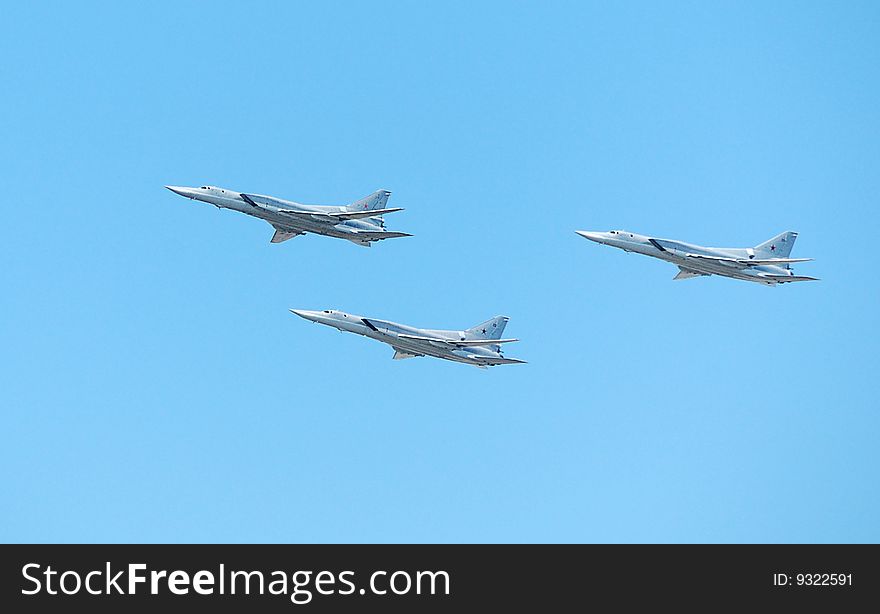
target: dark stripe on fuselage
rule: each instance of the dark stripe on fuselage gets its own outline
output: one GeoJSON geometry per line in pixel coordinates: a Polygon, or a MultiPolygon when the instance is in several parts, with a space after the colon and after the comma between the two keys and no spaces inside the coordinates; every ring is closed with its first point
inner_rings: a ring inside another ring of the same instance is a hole
{"type": "Polygon", "coordinates": [[[648,240],[652,245],[658,249],[663,252],[667,251],[659,242],[652,238],[648,239],[648,240]]]}

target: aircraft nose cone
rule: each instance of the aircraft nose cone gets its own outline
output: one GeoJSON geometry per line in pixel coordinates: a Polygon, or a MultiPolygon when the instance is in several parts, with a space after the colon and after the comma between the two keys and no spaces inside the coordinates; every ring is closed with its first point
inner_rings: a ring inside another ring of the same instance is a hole
{"type": "Polygon", "coordinates": [[[601,242],[602,240],[601,234],[596,232],[582,231],[579,230],[575,232],[581,236],[587,239],[597,242],[601,242]]]}
{"type": "Polygon", "coordinates": [[[179,186],[173,186],[167,185],[163,186],[174,193],[182,196],[189,197],[188,190],[187,188],[179,186]]]}
{"type": "Polygon", "coordinates": [[[318,312],[305,310],[290,309],[291,313],[308,320],[314,321],[318,312]]]}

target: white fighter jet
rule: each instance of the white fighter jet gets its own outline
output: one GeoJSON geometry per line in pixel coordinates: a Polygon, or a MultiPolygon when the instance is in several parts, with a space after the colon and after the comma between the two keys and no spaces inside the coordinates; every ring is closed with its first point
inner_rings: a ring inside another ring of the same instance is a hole
{"type": "Polygon", "coordinates": [[[790,264],[812,260],[808,258],[789,258],[790,253],[797,237],[797,232],[788,231],[752,248],[718,248],[695,245],[678,241],[645,236],[622,230],[613,230],[608,232],[575,231],[578,235],[598,243],[653,257],[673,263],[679,267],[679,272],[673,279],[678,280],[701,276],[717,275],[775,286],[777,284],[802,281],[813,281],[817,278],[795,275],[790,264]]]}
{"type": "Polygon", "coordinates": [[[505,316],[498,316],[471,328],[459,331],[447,330],[422,329],[373,318],[369,318],[336,310],[314,311],[291,309],[292,313],[310,321],[332,327],[344,332],[350,332],[368,337],[390,345],[395,351],[393,358],[397,360],[421,356],[429,356],[472,365],[481,368],[503,364],[518,364],[526,361],[502,357],[501,344],[514,342],[518,339],[502,339],[501,336],[509,318],[505,316]]]}
{"type": "Polygon", "coordinates": [[[402,208],[385,208],[390,192],[386,190],[379,190],[364,198],[347,205],[337,206],[308,205],[264,195],[243,193],[228,189],[209,186],[196,187],[164,186],[169,190],[184,197],[209,203],[218,207],[235,210],[266,221],[275,228],[271,243],[279,243],[303,234],[310,233],[345,239],[363,247],[370,247],[372,242],[392,238],[412,236],[406,233],[386,230],[383,215],[403,210],[402,208]]]}

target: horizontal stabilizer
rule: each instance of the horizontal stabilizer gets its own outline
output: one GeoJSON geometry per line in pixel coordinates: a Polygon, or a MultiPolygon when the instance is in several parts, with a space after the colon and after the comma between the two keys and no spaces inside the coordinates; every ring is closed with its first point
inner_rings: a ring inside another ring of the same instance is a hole
{"type": "Polygon", "coordinates": [[[512,358],[507,358],[499,357],[497,358],[492,358],[488,359],[486,364],[491,366],[495,365],[510,364],[526,364],[528,361],[512,358]]]}
{"type": "Polygon", "coordinates": [[[419,355],[408,352],[401,350],[395,348],[395,352],[393,356],[393,360],[400,360],[407,359],[419,356],[419,355]]]}
{"type": "Polygon", "coordinates": [[[351,233],[351,237],[345,236],[351,240],[357,242],[376,241],[393,238],[406,237],[413,236],[410,234],[401,232],[389,231],[356,231],[351,233]]]}
{"type": "Polygon", "coordinates": [[[762,277],[769,280],[772,280],[777,283],[799,282],[802,281],[817,281],[820,279],[806,276],[788,275],[766,275],[762,277]]]}

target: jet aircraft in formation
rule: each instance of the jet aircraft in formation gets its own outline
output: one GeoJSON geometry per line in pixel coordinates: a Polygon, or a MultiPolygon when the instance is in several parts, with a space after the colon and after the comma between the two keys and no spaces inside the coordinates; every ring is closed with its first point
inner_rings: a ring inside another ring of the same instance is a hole
{"type": "Polygon", "coordinates": [[[790,254],[797,236],[796,232],[788,231],[752,248],[722,248],[706,247],[683,242],[641,235],[622,230],[613,230],[608,232],[575,231],[581,236],[594,242],[653,257],[670,262],[678,266],[679,272],[673,279],[678,280],[701,276],[717,275],[770,285],[793,282],[817,280],[812,277],[795,275],[790,264],[812,260],[808,258],[789,258],[790,254]]]}
{"type": "Polygon", "coordinates": [[[264,195],[243,193],[228,189],[209,186],[196,187],[164,186],[169,190],[184,197],[209,203],[218,207],[230,209],[267,221],[276,230],[270,242],[279,243],[303,234],[311,233],[348,240],[360,246],[369,247],[372,242],[392,238],[412,236],[406,233],[386,230],[383,215],[403,210],[399,208],[385,208],[390,192],[386,190],[379,190],[364,198],[347,205],[339,206],[308,205],[264,195]]]}
{"type": "MultiPolygon", "coordinates": [[[[385,208],[391,192],[383,189],[348,205],[336,206],[307,205],[270,196],[246,193],[209,186],[198,187],[164,186],[178,195],[247,214],[266,221],[275,228],[271,243],[279,243],[302,234],[311,233],[344,239],[369,248],[372,242],[411,235],[406,233],[386,230],[383,215],[403,210],[399,208],[385,208]]],[[[680,268],[675,280],[702,276],[717,275],[770,285],[817,279],[794,274],[790,264],[812,260],[789,257],[798,233],[788,231],[752,248],[713,248],[617,230],[607,232],[575,231],[581,236],[595,242],[671,262],[680,268]]],[[[500,338],[509,318],[498,316],[474,327],[459,331],[451,330],[422,329],[375,318],[368,318],[335,310],[312,311],[291,309],[292,313],[308,320],[386,343],[395,350],[394,359],[429,356],[485,368],[489,366],[524,363],[521,359],[504,358],[501,345],[518,340],[500,338]]]]}

